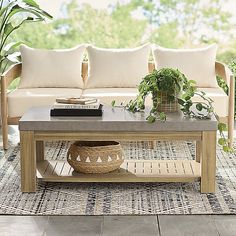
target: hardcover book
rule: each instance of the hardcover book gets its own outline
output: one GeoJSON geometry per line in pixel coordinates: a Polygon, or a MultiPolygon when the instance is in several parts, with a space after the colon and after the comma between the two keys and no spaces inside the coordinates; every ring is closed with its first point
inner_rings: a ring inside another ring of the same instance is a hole
{"type": "Polygon", "coordinates": [[[85,105],[79,104],[65,103],[55,102],[52,107],[52,109],[98,109],[100,105],[100,102],[99,101],[89,104],[83,104],[85,105]]]}
{"type": "Polygon", "coordinates": [[[102,108],[102,104],[101,103],[98,109],[51,109],[50,112],[50,116],[99,116],[97,117],[102,116],[103,112],[102,108]]]}
{"type": "Polygon", "coordinates": [[[91,98],[75,97],[71,97],[69,98],[57,98],[56,101],[57,103],[68,104],[78,104],[85,105],[90,104],[97,103],[99,102],[97,98],[91,98]]]}

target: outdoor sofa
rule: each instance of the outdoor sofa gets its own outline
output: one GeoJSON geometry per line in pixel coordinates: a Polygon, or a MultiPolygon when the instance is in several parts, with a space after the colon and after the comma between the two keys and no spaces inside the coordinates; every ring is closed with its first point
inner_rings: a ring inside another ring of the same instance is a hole
{"type": "MultiPolygon", "coordinates": [[[[106,49],[98,48],[88,45],[79,45],[75,48],[63,50],[43,50],[30,48],[24,45],[21,46],[22,63],[12,65],[1,77],[1,111],[3,142],[4,149],[8,149],[8,125],[17,125],[20,118],[30,107],[37,106],[51,106],[57,97],[77,97],[81,96],[90,97],[96,97],[100,99],[101,103],[110,105],[112,100],[116,100],[117,104],[125,104],[136,96],[138,91],[137,87],[143,77],[155,68],[159,69],[163,67],[168,67],[177,68],[184,73],[189,79],[193,79],[197,81],[198,89],[204,91],[210,98],[214,100],[214,107],[216,112],[223,121],[227,122],[229,127],[228,134],[232,144],[233,136],[234,114],[234,78],[227,66],[222,63],[216,61],[216,45],[211,45],[205,48],[193,49],[168,49],[153,45],[147,44],[140,47],[131,49],[106,49]],[[230,89],[228,95],[219,87],[216,81],[216,75],[220,76],[227,84],[230,89]],[[19,77],[21,77],[19,87],[12,91],[8,90],[10,84],[19,77]],[[88,62],[83,62],[84,53],[88,53],[88,62]],[[151,48],[154,62],[149,62],[150,58],[151,48]]],[[[150,95],[146,103],[147,106],[153,104],[150,95]]]]}

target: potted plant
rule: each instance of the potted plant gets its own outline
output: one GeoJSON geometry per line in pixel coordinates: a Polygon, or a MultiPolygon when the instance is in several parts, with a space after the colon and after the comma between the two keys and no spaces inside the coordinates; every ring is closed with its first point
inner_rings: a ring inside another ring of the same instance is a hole
{"type": "MultiPolygon", "coordinates": [[[[151,94],[153,103],[153,105],[147,118],[146,118],[148,122],[152,123],[157,120],[166,121],[166,112],[174,112],[178,110],[181,110],[185,116],[198,119],[209,119],[214,115],[218,121],[218,129],[220,133],[220,137],[217,142],[222,146],[225,152],[229,152],[233,151],[229,146],[229,142],[224,135],[223,131],[227,130],[226,124],[219,122],[219,118],[214,111],[212,104],[213,100],[207,97],[203,91],[198,91],[196,87],[196,82],[193,80],[188,80],[185,75],[176,69],[170,68],[163,68],[159,70],[155,70],[151,73],[144,77],[140,84],[138,88],[139,93],[135,99],[130,101],[126,106],[127,109],[133,112],[141,111],[145,109],[145,100],[148,95],[151,94]],[[201,102],[196,102],[192,101],[193,96],[197,96],[201,98],[201,102]]],[[[115,105],[114,101],[111,105],[115,105]]]]}
{"type": "Polygon", "coordinates": [[[15,48],[19,46],[22,42],[9,42],[10,37],[14,31],[18,29],[23,25],[27,23],[41,21],[45,20],[47,18],[51,19],[52,17],[51,15],[41,9],[37,3],[33,0],[0,0],[0,75],[4,73],[4,72],[9,65],[9,63],[15,63],[19,62],[20,58],[20,52],[14,52],[15,48]]]}

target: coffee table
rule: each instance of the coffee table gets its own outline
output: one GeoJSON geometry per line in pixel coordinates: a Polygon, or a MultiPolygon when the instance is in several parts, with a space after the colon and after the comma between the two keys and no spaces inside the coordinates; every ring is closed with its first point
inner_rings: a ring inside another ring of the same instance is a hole
{"type": "Polygon", "coordinates": [[[104,107],[103,117],[50,117],[50,107],[35,107],[26,112],[19,122],[21,153],[21,188],[22,192],[35,192],[37,185],[37,178],[43,181],[54,182],[189,182],[201,180],[201,193],[210,193],[215,191],[216,151],[216,141],[217,121],[213,118],[209,120],[198,120],[186,118],[180,113],[171,113],[167,114],[167,122],[158,121],[151,124],[145,120],[149,110],[141,113],[132,113],[122,108],[104,107]],[[123,140],[130,141],[141,140],[145,141],[160,140],[187,140],[196,141],[196,156],[195,160],[125,160],[120,169],[111,173],[101,174],[88,174],[76,173],[69,165],[66,161],[46,160],[44,156],[44,142],[51,140],[123,140]]]}

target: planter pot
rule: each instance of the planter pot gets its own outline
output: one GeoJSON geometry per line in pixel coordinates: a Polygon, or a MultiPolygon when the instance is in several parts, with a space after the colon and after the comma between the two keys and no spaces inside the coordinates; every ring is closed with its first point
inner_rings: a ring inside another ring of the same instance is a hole
{"type": "Polygon", "coordinates": [[[176,112],[180,110],[180,107],[176,98],[172,101],[169,100],[166,92],[158,92],[157,97],[158,95],[158,99],[160,102],[157,107],[157,111],[160,112],[176,112]]]}
{"type": "Polygon", "coordinates": [[[78,141],[73,143],[68,150],[67,155],[67,161],[75,171],[85,173],[106,173],[118,169],[124,160],[124,156],[123,151],[119,142],[113,141],[78,141]]]}

